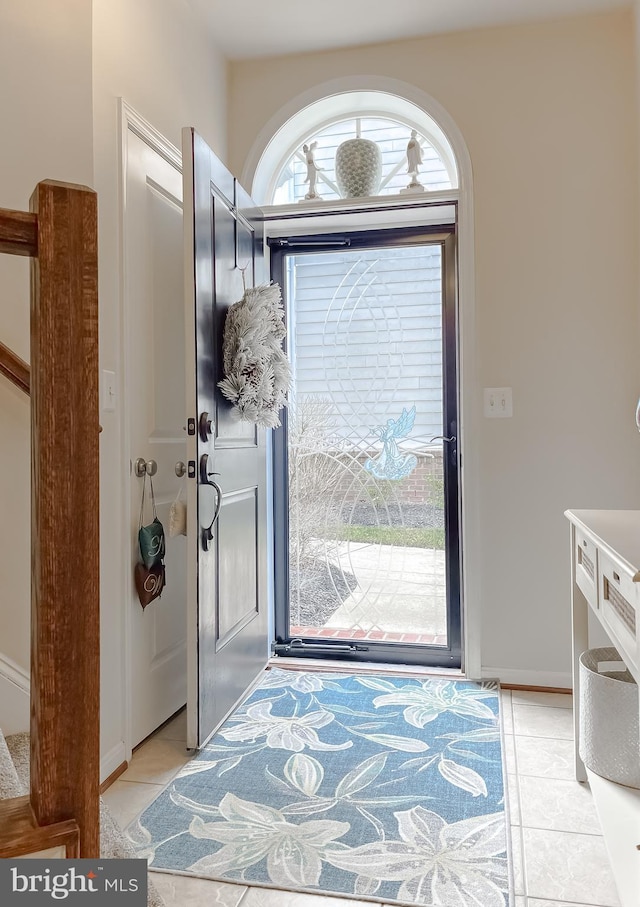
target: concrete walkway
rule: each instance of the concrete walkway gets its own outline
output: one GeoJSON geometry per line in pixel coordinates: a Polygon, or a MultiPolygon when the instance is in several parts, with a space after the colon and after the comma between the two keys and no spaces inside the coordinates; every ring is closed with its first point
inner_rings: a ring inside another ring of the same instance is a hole
{"type": "Polygon", "coordinates": [[[446,642],[446,597],[445,552],[440,550],[347,542],[335,542],[327,553],[329,560],[355,576],[358,586],[325,623],[325,629],[363,630],[370,639],[386,633],[415,634],[442,637],[438,642],[446,642]]]}

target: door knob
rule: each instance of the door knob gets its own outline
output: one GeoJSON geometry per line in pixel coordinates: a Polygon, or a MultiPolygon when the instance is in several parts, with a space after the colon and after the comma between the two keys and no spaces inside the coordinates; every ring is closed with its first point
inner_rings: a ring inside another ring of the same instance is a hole
{"type": "Polygon", "coordinates": [[[429,443],[431,443],[435,441],[436,440],[441,440],[444,442],[454,442],[456,441],[456,437],[457,436],[453,435],[449,437],[440,436],[436,436],[430,439],[429,443]]]}
{"type": "Polygon", "coordinates": [[[147,461],[141,457],[136,459],[133,467],[135,475],[139,478],[143,477],[145,473],[150,476],[154,476],[157,472],[157,463],[155,460],[151,459],[147,461]]]}

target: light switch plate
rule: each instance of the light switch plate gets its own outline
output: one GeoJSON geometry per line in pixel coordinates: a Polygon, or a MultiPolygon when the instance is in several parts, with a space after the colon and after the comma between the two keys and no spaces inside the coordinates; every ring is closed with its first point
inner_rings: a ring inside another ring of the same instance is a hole
{"type": "Polygon", "coordinates": [[[500,388],[484,388],[484,416],[488,418],[509,418],[513,416],[512,388],[508,387],[500,388]]]}

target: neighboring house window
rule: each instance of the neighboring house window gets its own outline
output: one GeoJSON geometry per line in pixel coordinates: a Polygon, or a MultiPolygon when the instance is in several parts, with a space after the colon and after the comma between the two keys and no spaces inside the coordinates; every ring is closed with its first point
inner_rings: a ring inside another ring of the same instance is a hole
{"type": "MultiPolygon", "coordinates": [[[[326,97],[307,106],[294,115],[276,131],[262,153],[254,173],[252,195],[260,205],[287,205],[303,202],[309,189],[307,164],[304,147],[313,146],[314,163],[318,169],[316,191],[324,202],[341,198],[334,173],[336,152],[341,143],[359,136],[374,141],[380,149],[382,160],[382,176],[377,195],[386,196],[397,194],[409,184],[407,148],[414,129],[420,144],[422,160],[417,178],[427,191],[458,190],[458,172],[454,153],[448,138],[433,118],[410,100],[379,91],[352,91],[326,97]]],[[[414,198],[425,198],[421,192],[414,198]]]]}

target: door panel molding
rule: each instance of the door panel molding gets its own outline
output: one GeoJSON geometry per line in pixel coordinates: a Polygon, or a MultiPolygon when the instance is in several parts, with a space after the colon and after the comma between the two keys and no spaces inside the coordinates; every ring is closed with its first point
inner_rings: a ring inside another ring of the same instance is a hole
{"type": "Polygon", "coordinates": [[[257,559],[259,507],[258,497],[259,491],[257,486],[243,488],[223,495],[219,521],[220,531],[217,535],[216,543],[225,532],[227,521],[234,519],[230,512],[234,507],[248,503],[250,512],[246,514],[240,538],[236,536],[232,558],[242,554],[242,545],[251,557],[245,559],[242,564],[236,564],[234,559],[226,563],[222,562],[217,574],[216,595],[216,612],[217,616],[216,637],[216,652],[221,651],[233,637],[259,616],[258,564],[257,559]],[[223,603],[228,599],[234,620],[230,625],[224,611],[223,603]]]}

